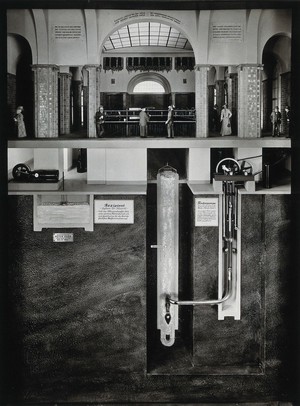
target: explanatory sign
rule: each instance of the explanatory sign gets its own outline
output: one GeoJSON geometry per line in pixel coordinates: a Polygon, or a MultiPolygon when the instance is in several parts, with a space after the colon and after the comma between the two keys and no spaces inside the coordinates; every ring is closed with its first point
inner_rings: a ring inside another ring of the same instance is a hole
{"type": "Polygon", "coordinates": [[[207,197],[195,198],[195,226],[199,227],[200,226],[211,226],[218,227],[218,217],[219,209],[218,211],[219,202],[219,198],[207,197]]]}
{"type": "Polygon", "coordinates": [[[97,224],[134,224],[134,200],[94,200],[94,222],[97,224]]]}
{"type": "Polygon", "coordinates": [[[80,24],[71,24],[67,25],[63,24],[57,25],[56,24],[52,26],[52,35],[53,39],[58,40],[74,40],[83,39],[83,26],[80,24]]]}
{"type": "Polygon", "coordinates": [[[211,34],[211,39],[216,42],[243,42],[243,25],[240,23],[212,23],[210,28],[211,34]]]}

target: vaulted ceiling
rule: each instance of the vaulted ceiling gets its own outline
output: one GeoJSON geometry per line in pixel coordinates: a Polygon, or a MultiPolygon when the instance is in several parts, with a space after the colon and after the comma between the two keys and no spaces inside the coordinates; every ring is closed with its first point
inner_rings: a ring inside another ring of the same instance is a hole
{"type": "Polygon", "coordinates": [[[116,49],[143,46],[143,47],[152,46],[182,49],[187,50],[191,50],[192,48],[190,43],[184,35],[173,27],[163,24],[155,22],[140,22],[125,26],[118,30],[108,37],[103,47],[104,52],[116,49]]]}

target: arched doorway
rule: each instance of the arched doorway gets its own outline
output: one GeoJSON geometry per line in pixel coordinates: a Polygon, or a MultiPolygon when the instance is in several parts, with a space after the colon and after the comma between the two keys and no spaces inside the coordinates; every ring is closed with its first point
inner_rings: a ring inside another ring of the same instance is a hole
{"type": "Polygon", "coordinates": [[[28,135],[33,134],[34,128],[33,118],[34,116],[33,102],[34,98],[33,77],[31,68],[32,62],[32,56],[31,49],[27,41],[22,37],[18,37],[18,41],[20,45],[21,49],[21,53],[17,63],[16,72],[16,105],[22,105],[24,108],[24,120],[28,135]]]}
{"type": "Polygon", "coordinates": [[[24,120],[27,132],[27,135],[33,134],[34,128],[34,106],[33,108],[34,99],[33,76],[31,68],[32,62],[32,54],[30,46],[27,40],[23,37],[19,35],[8,35],[9,46],[13,49],[14,60],[9,61],[10,70],[14,72],[15,76],[13,79],[13,85],[9,79],[10,87],[8,90],[9,94],[9,122],[13,124],[13,117],[16,107],[20,105],[24,107],[24,120]]]}
{"type": "Polygon", "coordinates": [[[271,125],[270,116],[273,109],[278,106],[282,114],[281,133],[285,134],[287,131],[287,123],[285,111],[285,107],[290,105],[290,67],[291,41],[289,37],[285,35],[275,35],[267,41],[264,47],[262,57],[263,68],[262,91],[262,130],[265,134],[271,132],[271,125]]]}
{"type": "Polygon", "coordinates": [[[127,91],[129,96],[129,102],[131,107],[145,107],[157,109],[159,110],[166,109],[168,105],[172,102],[171,97],[171,89],[170,84],[166,78],[161,75],[157,73],[151,73],[149,72],[136,75],[133,79],[129,82],[127,91]]]}

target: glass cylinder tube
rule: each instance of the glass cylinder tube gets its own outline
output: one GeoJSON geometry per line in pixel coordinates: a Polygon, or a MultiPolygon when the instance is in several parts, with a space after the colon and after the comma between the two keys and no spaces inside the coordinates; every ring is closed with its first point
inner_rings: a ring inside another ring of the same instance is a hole
{"type": "Polygon", "coordinates": [[[176,170],[168,165],[159,170],[157,177],[157,247],[158,251],[157,256],[157,327],[161,332],[161,341],[163,345],[170,346],[174,344],[175,338],[175,332],[178,328],[178,306],[171,305],[168,310],[166,306],[166,298],[169,296],[176,300],[178,299],[178,261],[179,227],[179,178],[176,170]],[[170,318],[166,320],[166,313],[169,311],[170,318]]]}

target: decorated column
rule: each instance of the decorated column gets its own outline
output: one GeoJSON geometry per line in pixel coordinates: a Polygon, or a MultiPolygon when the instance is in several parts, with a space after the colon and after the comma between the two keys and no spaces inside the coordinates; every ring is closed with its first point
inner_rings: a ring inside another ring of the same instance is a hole
{"type": "Polygon", "coordinates": [[[272,110],[272,79],[268,78],[266,78],[266,79],[262,81],[262,113],[263,117],[262,118],[263,124],[262,128],[264,132],[271,132],[272,128],[270,117],[272,110]]]}
{"type": "Polygon", "coordinates": [[[221,110],[223,105],[224,105],[225,101],[225,80],[217,80],[215,84],[216,92],[216,103],[221,112],[221,110]]]}
{"type": "Polygon", "coordinates": [[[233,134],[236,134],[237,130],[237,115],[238,93],[238,74],[236,73],[229,73],[226,79],[227,93],[227,102],[229,110],[232,112],[232,120],[231,118],[232,130],[233,134]]]}
{"type": "Polygon", "coordinates": [[[209,118],[209,129],[212,130],[213,126],[213,121],[212,123],[213,118],[213,114],[214,100],[214,94],[215,86],[213,85],[208,85],[208,100],[209,118]]]}
{"type": "Polygon", "coordinates": [[[208,137],[208,77],[209,65],[199,65],[199,64],[195,66],[195,97],[196,119],[196,137],[208,137]]]}
{"type": "Polygon", "coordinates": [[[34,106],[35,128],[35,137],[40,138],[46,138],[48,137],[53,138],[58,137],[58,67],[55,65],[40,65],[33,65],[32,69],[34,73],[34,106]]]}
{"type": "Polygon", "coordinates": [[[285,72],[280,75],[281,77],[281,105],[279,106],[282,116],[281,132],[286,135],[289,135],[289,123],[288,125],[285,109],[286,105],[290,107],[291,83],[291,72],[285,72]]]}
{"type": "Polygon", "coordinates": [[[128,105],[128,96],[127,92],[124,92],[123,95],[123,110],[126,110],[128,105]]]}
{"type": "Polygon", "coordinates": [[[214,94],[215,86],[213,85],[209,85],[208,88],[208,103],[210,108],[213,108],[214,104],[214,94]]]}
{"type": "Polygon", "coordinates": [[[81,108],[82,110],[82,91],[83,87],[82,80],[82,67],[78,66],[78,67],[72,69],[71,91],[72,93],[72,110],[73,108],[72,115],[73,113],[72,122],[72,126],[71,130],[73,131],[77,131],[81,129],[83,118],[81,108]]]}
{"type": "Polygon", "coordinates": [[[73,128],[75,131],[80,129],[81,125],[81,98],[82,82],[78,80],[72,80],[72,84],[73,102],[73,128]]]}
{"type": "Polygon", "coordinates": [[[59,72],[59,91],[60,89],[59,96],[60,103],[59,116],[59,124],[60,134],[70,134],[71,112],[70,100],[71,84],[71,79],[72,75],[69,73],[63,73],[59,72]]]}
{"type": "Polygon", "coordinates": [[[84,85],[88,86],[87,87],[87,136],[90,138],[97,138],[96,132],[95,117],[96,112],[100,105],[100,67],[97,65],[85,65],[83,68],[84,85]]]}
{"type": "Polygon", "coordinates": [[[176,93],[175,92],[171,92],[171,104],[176,107],[176,93]]]}
{"type": "Polygon", "coordinates": [[[238,136],[244,138],[257,138],[261,136],[261,107],[260,109],[261,101],[261,65],[254,64],[248,65],[239,65],[238,74],[238,136]]]}

